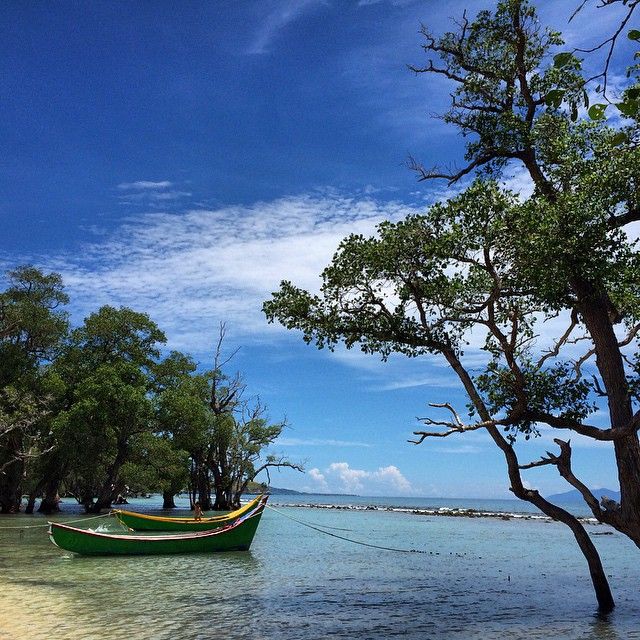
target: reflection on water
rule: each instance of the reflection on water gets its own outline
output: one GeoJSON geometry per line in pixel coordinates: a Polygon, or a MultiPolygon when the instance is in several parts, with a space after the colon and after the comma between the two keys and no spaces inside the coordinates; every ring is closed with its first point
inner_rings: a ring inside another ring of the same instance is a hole
{"type": "MultiPolygon", "coordinates": [[[[71,639],[201,639],[205,638],[314,640],[322,638],[450,638],[454,639],[507,638],[534,640],[547,637],[598,640],[640,638],[637,622],[640,611],[637,562],[628,562],[638,551],[619,534],[596,537],[619,607],[607,618],[597,617],[588,574],[573,541],[562,525],[547,522],[456,518],[429,518],[398,513],[297,510],[288,512],[315,524],[350,530],[347,536],[374,544],[424,550],[425,555],[386,552],[352,544],[318,533],[269,510],[264,515],[250,552],[202,555],[97,558],[74,556],[51,545],[42,529],[0,531],[0,639],[50,638],[71,639]]],[[[3,519],[0,527],[15,520],[3,519]]]]}

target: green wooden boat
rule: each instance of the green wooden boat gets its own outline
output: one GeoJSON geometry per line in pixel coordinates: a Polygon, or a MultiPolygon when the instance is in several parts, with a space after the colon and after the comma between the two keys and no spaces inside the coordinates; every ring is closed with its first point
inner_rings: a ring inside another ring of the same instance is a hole
{"type": "Polygon", "coordinates": [[[161,535],[112,534],[77,528],[62,524],[50,522],[49,536],[52,542],[62,549],[83,555],[140,555],[190,553],[201,553],[248,550],[252,542],[268,498],[264,496],[255,507],[232,523],[222,527],[208,531],[186,532],[161,535]]]}
{"type": "Polygon", "coordinates": [[[113,513],[121,523],[130,529],[138,531],[206,531],[226,526],[250,511],[258,505],[263,496],[259,496],[239,509],[223,515],[208,517],[196,520],[192,517],[166,517],[149,515],[123,510],[114,510],[113,513]]]}

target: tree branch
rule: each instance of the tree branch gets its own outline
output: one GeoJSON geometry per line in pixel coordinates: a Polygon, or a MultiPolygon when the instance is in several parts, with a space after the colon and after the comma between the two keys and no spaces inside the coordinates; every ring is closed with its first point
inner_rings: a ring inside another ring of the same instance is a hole
{"type": "Polygon", "coordinates": [[[428,425],[447,427],[447,431],[441,432],[414,431],[413,434],[420,437],[416,440],[407,441],[417,445],[422,443],[427,437],[446,437],[453,434],[473,431],[495,425],[497,421],[491,420],[485,421],[474,424],[464,424],[459,415],[449,403],[430,403],[429,406],[436,408],[443,408],[448,410],[453,416],[453,421],[441,421],[428,418],[417,418],[421,421],[428,425]]]}

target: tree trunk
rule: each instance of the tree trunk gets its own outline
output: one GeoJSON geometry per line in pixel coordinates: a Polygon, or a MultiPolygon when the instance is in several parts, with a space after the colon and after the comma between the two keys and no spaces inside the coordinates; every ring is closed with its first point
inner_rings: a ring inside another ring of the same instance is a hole
{"type": "Polygon", "coordinates": [[[20,512],[22,499],[21,492],[24,468],[24,464],[22,460],[18,459],[8,464],[0,475],[0,513],[4,514],[20,512]]]}
{"type": "Polygon", "coordinates": [[[608,581],[598,551],[581,523],[573,515],[543,498],[534,490],[529,490],[521,487],[517,490],[511,487],[516,496],[533,504],[550,517],[568,526],[571,530],[587,562],[591,579],[598,604],[598,608],[601,613],[609,613],[614,609],[615,605],[608,581]]]}
{"type": "Polygon", "coordinates": [[[25,508],[25,514],[33,514],[36,498],[37,500],[37,494],[35,490],[29,494],[27,504],[25,508]]]}
{"type": "Polygon", "coordinates": [[[49,478],[46,483],[44,488],[44,492],[38,511],[40,513],[49,514],[61,511],[60,510],[59,502],[60,504],[59,488],[61,480],[61,474],[58,473],[49,478]]]}
{"type": "MultiPolygon", "coordinates": [[[[611,428],[615,430],[627,427],[633,419],[633,411],[622,356],[614,330],[612,316],[614,312],[606,294],[598,294],[590,283],[582,281],[572,283],[579,299],[579,310],[593,341],[596,354],[596,362],[607,396],[611,428]]],[[[614,440],[614,446],[621,496],[619,515],[619,523],[614,524],[640,548],[640,446],[637,433],[635,432],[627,436],[614,440]]]]}
{"type": "Polygon", "coordinates": [[[215,486],[215,502],[213,506],[213,510],[218,511],[227,511],[231,510],[231,506],[228,494],[222,486],[215,486]]]}
{"type": "Polygon", "coordinates": [[[203,464],[198,470],[197,481],[197,494],[201,509],[204,511],[210,510],[212,506],[211,501],[211,489],[206,468],[205,469],[203,464]]]}
{"type": "Polygon", "coordinates": [[[128,450],[128,442],[119,442],[117,454],[115,459],[109,467],[105,481],[99,492],[96,500],[89,510],[93,513],[100,513],[102,509],[110,508],[115,497],[120,492],[116,484],[119,471],[127,458],[128,450]]]}
{"type": "Polygon", "coordinates": [[[170,491],[164,491],[163,494],[163,509],[171,509],[176,508],[174,498],[174,494],[170,491]]]}

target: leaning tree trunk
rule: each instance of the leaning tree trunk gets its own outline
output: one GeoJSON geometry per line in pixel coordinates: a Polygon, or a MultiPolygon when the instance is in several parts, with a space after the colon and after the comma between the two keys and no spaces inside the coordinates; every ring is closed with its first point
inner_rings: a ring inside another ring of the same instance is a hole
{"type": "Polygon", "coordinates": [[[606,574],[602,565],[598,551],[583,526],[575,516],[542,497],[537,490],[531,490],[524,487],[520,474],[517,457],[513,448],[502,436],[497,428],[491,426],[488,430],[492,438],[503,451],[507,464],[509,477],[511,482],[511,490],[515,496],[534,505],[546,515],[557,521],[561,522],[570,528],[587,563],[591,579],[598,604],[599,612],[608,613],[614,609],[615,605],[606,574]]]}
{"type": "MultiPolygon", "coordinates": [[[[612,430],[626,429],[633,419],[633,410],[622,355],[613,326],[611,304],[606,294],[598,294],[590,283],[577,279],[573,284],[579,299],[579,310],[594,344],[596,363],[606,393],[612,430]]],[[[630,538],[640,548],[640,445],[636,431],[614,440],[614,447],[621,495],[620,506],[614,526],[630,538]]]]}
{"type": "Polygon", "coordinates": [[[605,572],[597,549],[583,526],[574,515],[542,498],[537,491],[526,489],[522,486],[517,489],[511,488],[517,497],[533,504],[548,516],[568,526],[571,530],[581,551],[587,562],[591,579],[598,604],[599,612],[608,613],[614,609],[615,604],[605,572]]]}
{"type": "MultiPolygon", "coordinates": [[[[512,491],[516,497],[534,504],[537,508],[550,517],[568,526],[574,535],[581,551],[587,562],[600,613],[609,613],[614,609],[615,605],[606,574],[603,568],[598,552],[581,523],[571,514],[543,498],[537,491],[526,489],[522,481],[518,459],[514,448],[502,435],[496,426],[487,426],[487,431],[496,445],[500,448],[504,455],[512,491]]],[[[471,378],[456,355],[452,350],[443,353],[463,384],[468,395],[482,420],[486,422],[491,422],[491,417],[471,378]]]]}

